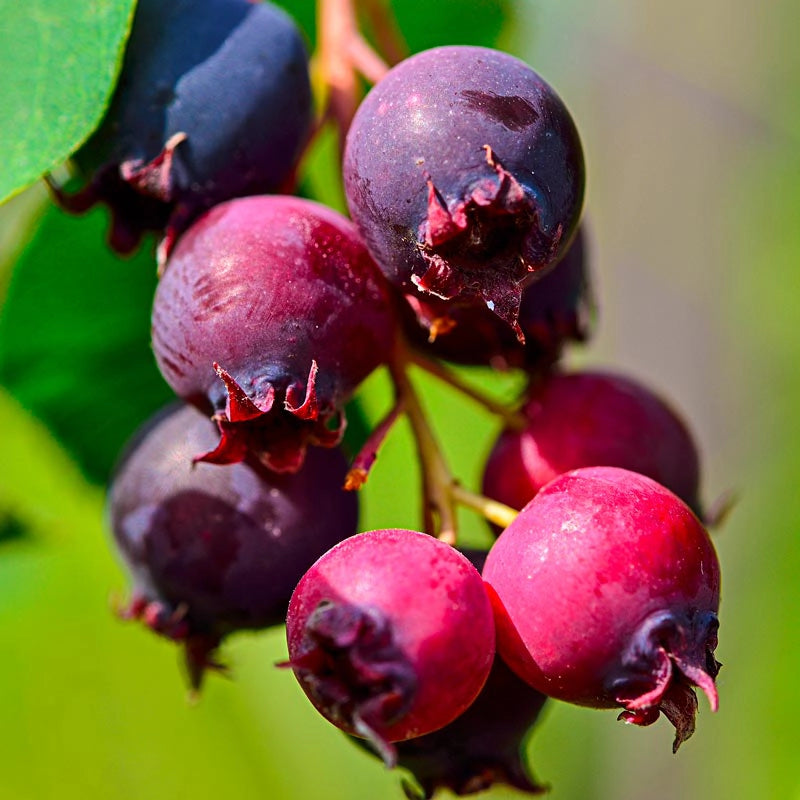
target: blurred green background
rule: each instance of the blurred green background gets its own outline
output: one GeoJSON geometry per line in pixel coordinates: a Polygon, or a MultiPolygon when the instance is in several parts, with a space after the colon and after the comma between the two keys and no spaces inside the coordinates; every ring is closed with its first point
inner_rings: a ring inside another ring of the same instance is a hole
{"type": "MultiPolygon", "coordinates": [[[[800,421],[800,309],[800,65],[797,3],[594,0],[502,2],[397,0],[398,16],[413,49],[449,42],[493,43],[526,59],[557,87],[578,122],[588,159],[588,206],[599,317],[596,338],[570,362],[616,367],[650,383],[683,410],[702,444],[706,501],[733,487],[741,499],[716,539],[724,571],[720,642],[720,711],[712,716],[702,700],[697,735],[674,757],[667,723],[636,730],[615,722],[615,715],[553,704],[529,743],[530,763],[555,800],[622,800],[672,798],[800,798],[796,717],[800,708],[800,538],[800,421]]],[[[0,797],[12,800],[242,798],[375,800],[401,797],[397,779],[315,714],[290,675],[272,666],[286,655],[281,631],[234,637],[223,650],[235,680],[211,677],[198,705],[189,705],[174,646],[112,615],[110,597],[126,593],[125,579],[107,543],[101,483],[110,459],[138,422],[167,397],[146,347],[153,268],[147,253],[123,262],[104,252],[102,211],[77,220],[51,209],[41,187],[33,187],[0,210],[0,342],[0,692],[0,797]]],[[[363,527],[416,526],[416,476],[408,433],[402,428],[389,440],[363,494],[363,527]]],[[[446,450],[465,481],[475,486],[497,424],[448,389],[419,380],[446,450]]],[[[365,413],[374,420],[387,405],[386,379],[378,374],[362,392],[365,413]]],[[[323,152],[308,185],[321,196],[336,199],[323,152]]],[[[464,513],[466,541],[486,541],[481,523],[464,513]]],[[[312,3],[291,6],[311,36],[312,3]]],[[[514,792],[496,789],[486,797],[514,797],[514,792]]]]}

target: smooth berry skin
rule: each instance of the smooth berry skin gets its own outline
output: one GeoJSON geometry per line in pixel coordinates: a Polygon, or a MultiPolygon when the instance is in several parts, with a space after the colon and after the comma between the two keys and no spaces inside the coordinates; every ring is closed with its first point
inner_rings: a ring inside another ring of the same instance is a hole
{"type": "Polygon", "coordinates": [[[366,532],[345,540],[322,556],[301,579],[290,602],[287,618],[287,637],[290,661],[300,685],[321,714],[346,732],[369,740],[390,764],[396,756],[388,744],[427,734],[451,722],[474,701],[487,679],[493,661],[495,633],[491,605],[478,572],[461,553],[430,536],[413,531],[392,529],[366,532]]]}
{"type": "Polygon", "coordinates": [[[518,324],[525,341],[520,340],[513,328],[486,307],[483,302],[447,301],[435,298],[405,297],[413,311],[403,317],[405,329],[410,339],[421,352],[463,365],[488,366],[502,370],[521,368],[532,374],[545,374],[561,356],[565,345],[571,342],[582,343],[590,338],[595,304],[591,286],[585,234],[581,226],[564,256],[556,266],[527,285],[522,292],[518,324]]]}
{"type": "Polygon", "coordinates": [[[82,172],[93,180],[73,205],[98,200],[108,203],[115,215],[110,243],[122,252],[133,250],[144,230],[166,231],[169,244],[201,211],[232,197],[276,191],[287,182],[309,134],[313,115],[307,51],[301,33],[289,15],[271,3],[237,0],[139,0],[116,92],[102,125],[74,157],[82,172]]]}
{"type": "Polygon", "coordinates": [[[554,698],[597,708],[623,707],[621,718],[633,724],[651,724],[663,712],[677,728],[674,749],[693,733],[697,701],[691,686],[700,686],[715,711],[718,699],[714,682],[719,666],[713,655],[717,642],[720,572],[718,560],[707,532],[689,508],[672,493],[647,477],[617,467],[582,468],[559,476],[544,487],[494,543],[483,571],[496,610],[499,655],[517,674],[536,689],[554,698]]]}
{"type": "Polygon", "coordinates": [[[646,475],[671,490],[698,514],[700,507],[699,497],[700,469],[698,449],[685,423],[665,401],[647,387],[625,376],[597,371],[578,373],[553,373],[534,385],[523,412],[529,423],[523,431],[504,430],[491,450],[484,470],[483,490],[486,495],[515,508],[524,507],[543,486],[560,474],[582,467],[597,466],[616,466],[646,475]]]}
{"type": "Polygon", "coordinates": [[[569,113],[552,88],[525,63],[502,52],[478,47],[450,46],[424,51],[398,64],[368,94],[356,114],[346,140],[343,171],[349,210],[375,259],[393,283],[410,296],[479,299],[513,327],[516,323],[522,289],[531,272],[552,266],[563,255],[576,230],[583,200],[584,164],[579,137],[569,113]]]}
{"type": "Polygon", "coordinates": [[[133,586],[129,615],[140,618],[155,631],[185,644],[191,681],[198,686],[205,666],[214,665],[210,655],[223,638],[234,631],[269,627],[283,623],[291,594],[299,578],[322,553],[356,531],[358,506],[354,493],[342,490],[348,462],[339,450],[314,450],[298,473],[291,475],[270,474],[258,465],[238,464],[224,468],[192,462],[194,455],[215,442],[215,426],[192,406],[172,405],[144,425],[129,446],[117,468],[109,489],[108,516],[116,545],[132,576],[133,586]]]}
{"type": "Polygon", "coordinates": [[[251,454],[276,472],[299,470],[307,444],[334,446],[340,441],[345,423],[343,406],[359,383],[390,357],[395,334],[393,309],[386,284],[349,221],[332,210],[311,201],[287,196],[255,196],[222,203],[200,218],[181,239],[169,261],[155,293],[152,320],[153,348],[159,368],[174,392],[218,420],[221,436],[219,446],[199,458],[214,463],[236,463],[251,454]]]}

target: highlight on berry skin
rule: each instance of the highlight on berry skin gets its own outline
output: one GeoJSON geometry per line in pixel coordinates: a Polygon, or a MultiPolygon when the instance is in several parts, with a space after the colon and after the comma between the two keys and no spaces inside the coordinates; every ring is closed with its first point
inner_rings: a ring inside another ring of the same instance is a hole
{"type": "Polygon", "coordinates": [[[693,734],[698,704],[694,688],[705,693],[712,711],[719,705],[715,680],[720,666],[716,659],[720,578],[719,563],[709,535],[692,511],[674,494],[645,476],[611,466],[576,469],[555,478],[538,493],[492,546],[483,573],[493,601],[498,629],[498,653],[519,676],[547,696],[595,708],[623,708],[619,718],[634,725],[650,725],[663,713],[675,728],[674,751],[693,734]]]}
{"type": "Polygon", "coordinates": [[[223,668],[214,654],[224,638],[237,630],[258,630],[282,624],[294,586],[306,569],[331,546],[355,532],[358,512],[357,495],[341,489],[348,463],[339,449],[315,449],[295,475],[279,475],[266,471],[257,462],[226,467],[192,463],[195,454],[215,441],[215,426],[202,414],[189,405],[175,404],[162,411],[140,429],[122,458],[109,488],[108,515],[115,543],[133,581],[131,600],[123,616],[139,619],[156,633],[178,642],[183,647],[190,684],[199,689],[205,670],[223,668]]]}

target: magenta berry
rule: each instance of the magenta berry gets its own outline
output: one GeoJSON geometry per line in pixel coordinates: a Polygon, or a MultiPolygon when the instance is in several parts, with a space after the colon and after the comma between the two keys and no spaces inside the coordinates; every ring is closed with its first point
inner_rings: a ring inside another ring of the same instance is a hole
{"type": "Polygon", "coordinates": [[[372,89],[357,112],[347,138],[344,171],[349,209],[376,260],[395,285],[411,296],[478,299],[511,325],[516,326],[522,289],[531,272],[553,265],[564,253],[577,227],[584,190],[584,163],[578,134],[567,110],[552,88],[525,63],[497,50],[452,45],[425,51],[403,61],[372,89]]]}
{"type": "Polygon", "coordinates": [[[515,508],[521,508],[547,483],[558,475],[576,468],[592,466],[616,466],[646,475],[671,490],[698,513],[700,472],[697,447],[684,422],[663,400],[647,388],[629,378],[604,372],[587,372],[567,374],[552,374],[534,387],[524,410],[529,425],[522,431],[505,430],[492,449],[484,471],[483,486],[485,494],[515,508]]]}
{"type": "Polygon", "coordinates": [[[145,230],[166,233],[167,250],[177,235],[200,213],[215,204],[234,197],[278,190],[287,180],[311,129],[312,107],[306,49],[301,34],[288,14],[270,3],[245,0],[139,0],[117,90],[103,124],[74,158],[90,181],[78,196],[59,196],[66,208],[81,212],[99,200],[108,204],[114,215],[110,244],[122,253],[134,249],[145,230]]]}
{"type": "Polygon", "coordinates": [[[115,541],[133,576],[133,597],[128,615],[139,617],[155,631],[185,644],[191,681],[198,686],[204,667],[214,664],[211,654],[226,634],[243,629],[259,629],[282,623],[296,582],[315,559],[335,543],[355,533],[357,518],[356,495],[341,490],[348,464],[339,450],[314,450],[301,470],[293,475],[275,475],[256,465],[238,464],[223,468],[191,462],[194,455],[215,441],[215,425],[191,406],[171,406],[142,428],[117,469],[109,491],[109,515],[115,541]]]}
{"type": "Polygon", "coordinates": [[[560,356],[564,345],[569,342],[584,342],[589,338],[594,303],[590,286],[584,233],[582,226],[561,261],[552,269],[526,286],[522,293],[518,324],[525,341],[521,341],[514,329],[486,307],[485,303],[465,300],[446,301],[434,297],[406,296],[413,313],[407,315],[405,328],[410,338],[421,351],[461,364],[492,366],[499,369],[523,368],[532,373],[546,371],[560,356]]]}
{"type": "Polygon", "coordinates": [[[423,735],[449,724],[475,700],[489,673],[494,653],[494,628],[491,606],[479,573],[460,552],[426,534],[403,530],[377,530],[351,537],[322,556],[301,579],[291,600],[287,620],[287,638],[291,665],[305,693],[324,717],[347,732],[368,739],[389,764],[397,757],[388,743],[423,735]]]}
{"type": "Polygon", "coordinates": [[[357,385],[391,354],[395,326],[388,289],[350,222],[336,212],[307,200],[283,196],[256,196],[223,203],[198,220],[180,241],[157,288],[153,310],[153,347],[162,374],[176,393],[217,418],[221,436],[218,446],[198,457],[212,463],[233,463],[251,453],[276,472],[298,470],[307,444],[333,446],[339,442],[345,423],[343,405],[357,385]]]}
{"type": "Polygon", "coordinates": [[[717,557],[707,532],[687,506],[671,492],[645,476],[610,466],[578,469],[557,477],[543,488],[498,539],[490,551],[483,573],[495,606],[499,654],[514,671],[536,689],[555,698],[596,708],[623,707],[620,718],[637,725],[651,724],[663,712],[676,728],[675,749],[694,732],[697,702],[692,686],[701,687],[714,711],[718,705],[715,678],[720,667],[713,656],[717,641],[720,572],[717,557]]]}

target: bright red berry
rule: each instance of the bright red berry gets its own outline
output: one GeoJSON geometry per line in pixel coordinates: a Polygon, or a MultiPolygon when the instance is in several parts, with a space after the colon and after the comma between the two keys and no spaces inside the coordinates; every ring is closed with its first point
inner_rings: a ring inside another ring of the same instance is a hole
{"type": "Polygon", "coordinates": [[[713,656],[717,641],[720,569],[709,535],[689,508],[672,493],[647,477],[611,466],[578,469],[560,476],[545,486],[501,535],[491,549],[483,573],[495,606],[499,654],[520,677],[547,695],[578,704],[600,708],[622,706],[621,719],[639,725],[651,724],[663,712],[676,728],[675,749],[694,732],[697,701],[692,686],[702,688],[714,710],[718,704],[714,679],[720,667],[713,656]]]}
{"type": "Polygon", "coordinates": [[[505,430],[492,449],[484,471],[483,490],[485,494],[515,508],[522,508],[542,487],[559,474],[582,467],[595,466],[616,466],[646,475],[675,493],[698,513],[700,472],[698,449],[685,423],[668,404],[651,390],[627,377],[603,372],[550,374],[534,385],[524,411],[528,424],[523,431],[505,430]]]}
{"type": "Polygon", "coordinates": [[[397,758],[389,744],[426,734],[451,722],[474,701],[489,675],[494,653],[494,628],[491,606],[480,575],[460,552],[430,536],[407,530],[377,530],[350,537],[322,556],[301,579],[293,595],[286,620],[290,664],[305,693],[324,717],[347,732],[368,739],[390,764],[397,758]]]}

